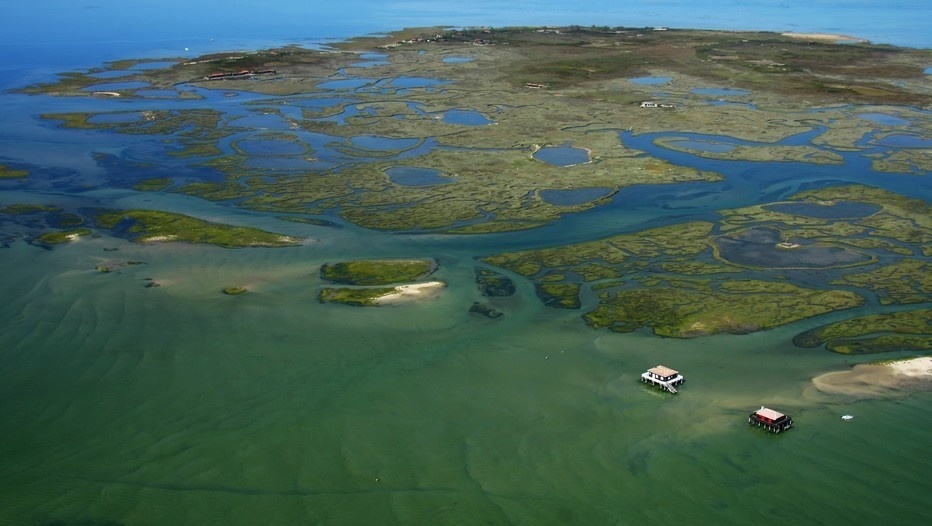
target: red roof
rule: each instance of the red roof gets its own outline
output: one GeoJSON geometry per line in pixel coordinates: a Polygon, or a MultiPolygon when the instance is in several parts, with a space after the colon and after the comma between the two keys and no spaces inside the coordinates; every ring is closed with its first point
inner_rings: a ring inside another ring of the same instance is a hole
{"type": "Polygon", "coordinates": [[[766,418],[772,421],[776,421],[785,416],[785,415],[772,409],[766,408],[762,406],[760,409],[755,412],[758,416],[766,418]]]}

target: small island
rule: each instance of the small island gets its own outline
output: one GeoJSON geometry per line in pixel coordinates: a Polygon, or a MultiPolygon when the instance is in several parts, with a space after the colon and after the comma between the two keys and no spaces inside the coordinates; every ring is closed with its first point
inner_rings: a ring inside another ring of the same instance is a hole
{"type": "Polygon", "coordinates": [[[351,286],[343,287],[323,287],[318,298],[324,303],[339,303],[355,306],[374,306],[395,305],[416,299],[435,297],[446,285],[441,281],[422,281],[437,270],[437,261],[427,259],[363,260],[343,262],[322,265],[320,271],[321,279],[351,286]]]}

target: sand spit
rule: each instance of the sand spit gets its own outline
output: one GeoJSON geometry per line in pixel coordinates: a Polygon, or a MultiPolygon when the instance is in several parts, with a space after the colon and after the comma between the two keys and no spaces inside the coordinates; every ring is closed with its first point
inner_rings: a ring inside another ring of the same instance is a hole
{"type": "Polygon", "coordinates": [[[409,301],[427,298],[435,296],[446,286],[444,282],[438,281],[420,283],[396,286],[393,292],[380,297],[375,300],[375,303],[379,305],[387,305],[403,303],[409,301]]]}
{"type": "Polygon", "coordinates": [[[786,37],[804,39],[816,41],[841,42],[854,42],[865,43],[869,40],[844,35],[823,33],[795,33],[788,32],[780,34],[786,37]]]}
{"type": "Polygon", "coordinates": [[[827,373],[813,378],[813,383],[818,390],[828,393],[865,397],[882,397],[904,392],[932,390],[932,357],[920,357],[877,364],[862,364],[854,366],[851,370],[827,373]]]}

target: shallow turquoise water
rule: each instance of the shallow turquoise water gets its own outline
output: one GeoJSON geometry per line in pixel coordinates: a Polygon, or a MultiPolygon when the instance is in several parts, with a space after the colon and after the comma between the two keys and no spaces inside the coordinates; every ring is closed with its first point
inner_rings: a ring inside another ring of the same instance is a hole
{"type": "Polygon", "coordinates": [[[372,254],[423,255],[430,241],[341,231],[303,248],[251,251],[165,246],[142,247],[93,239],[47,253],[21,244],[5,250],[2,266],[11,300],[0,308],[5,324],[0,336],[0,421],[4,524],[109,521],[131,524],[198,523],[432,523],[637,524],[660,519],[702,524],[871,523],[918,521],[924,516],[928,492],[930,392],[892,400],[857,400],[819,394],[809,384],[810,375],[847,366],[853,359],[790,346],[789,339],[807,324],[758,334],[683,341],[593,332],[579,324],[578,313],[544,309],[520,281],[518,296],[497,304],[506,316],[493,321],[465,311],[477,297],[468,249],[435,251],[449,289],[433,300],[391,308],[367,309],[318,304],[318,267],[321,262],[372,254]],[[794,415],[798,427],[778,437],[747,427],[746,414],[763,403],[794,415]],[[688,382],[675,398],[641,386],[638,374],[659,362],[685,372],[688,382]],[[147,262],[110,275],[92,270],[103,254],[147,262]],[[244,296],[224,296],[219,289],[236,284],[250,287],[244,296]],[[145,277],[163,286],[145,289],[145,277]]]}

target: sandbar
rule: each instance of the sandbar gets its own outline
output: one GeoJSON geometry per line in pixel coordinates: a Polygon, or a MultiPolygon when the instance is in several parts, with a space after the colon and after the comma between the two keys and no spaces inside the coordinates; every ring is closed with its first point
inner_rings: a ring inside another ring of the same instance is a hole
{"type": "Polygon", "coordinates": [[[851,42],[862,42],[866,44],[867,40],[846,35],[823,33],[793,33],[788,32],[780,34],[786,37],[813,40],[836,42],[840,41],[851,42]]]}
{"type": "Polygon", "coordinates": [[[812,379],[815,387],[822,392],[860,397],[882,397],[910,391],[923,391],[932,390],[932,356],[907,359],[881,363],[855,365],[851,370],[827,373],[812,379]]]}
{"type": "Polygon", "coordinates": [[[396,286],[392,292],[375,299],[374,302],[379,305],[396,304],[417,299],[429,298],[435,296],[446,286],[444,282],[438,281],[432,281],[423,283],[409,284],[396,286]]]}

